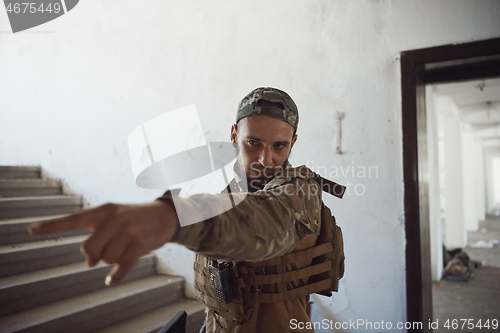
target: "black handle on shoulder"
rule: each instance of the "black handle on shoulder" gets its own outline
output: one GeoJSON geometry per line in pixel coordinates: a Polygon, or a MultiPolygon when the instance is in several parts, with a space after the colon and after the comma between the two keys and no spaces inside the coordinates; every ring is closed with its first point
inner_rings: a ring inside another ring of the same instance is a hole
{"type": "Polygon", "coordinates": [[[316,179],[322,190],[332,195],[341,199],[342,199],[345,193],[346,189],[346,187],[342,185],[322,177],[318,175],[316,179]]]}

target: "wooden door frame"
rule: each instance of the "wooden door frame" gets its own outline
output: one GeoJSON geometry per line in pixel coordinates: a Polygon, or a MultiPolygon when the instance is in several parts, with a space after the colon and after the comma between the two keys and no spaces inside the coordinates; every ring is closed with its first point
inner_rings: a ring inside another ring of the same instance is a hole
{"type": "Polygon", "coordinates": [[[412,329],[407,332],[428,332],[427,323],[432,317],[432,302],[430,254],[430,241],[427,164],[427,128],[425,102],[425,85],[432,83],[451,82],[496,77],[500,77],[500,38],[461,44],[453,44],[401,52],[402,125],[403,137],[404,206],[405,215],[406,253],[406,284],[407,322],[423,322],[423,329],[412,329]]]}

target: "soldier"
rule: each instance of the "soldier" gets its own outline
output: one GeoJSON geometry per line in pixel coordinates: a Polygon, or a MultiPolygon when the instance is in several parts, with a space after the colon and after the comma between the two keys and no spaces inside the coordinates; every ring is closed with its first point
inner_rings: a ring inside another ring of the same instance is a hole
{"type": "MultiPolygon", "coordinates": [[[[291,330],[291,319],[298,323],[306,323],[310,321],[306,311],[310,293],[327,292],[338,287],[331,284],[339,275],[339,265],[327,260],[313,262],[313,258],[327,255],[334,251],[329,240],[318,246],[318,239],[324,232],[321,223],[325,219],[320,187],[315,174],[305,166],[294,168],[287,162],[290,152],[297,139],[298,108],[288,94],[275,88],[256,88],[239,103],[236,122],[231,129],[231,140],[238,151],[234,178],[228,186],[232,196],[245,196],[237,206],[212,218],[181,228],[170,191],[151,203],[132,205],[107,204],[62,218],[31,226],[33,235],[85,228],[91,229],[92,233],[82,246],[88,265],[92,267],[102,260],[115,266],[106,279],[106,284],[113,285],[123,278],[138,258],[168,242],[181,244],[196,252],[195,263],[195,296],[207,306],[206,319],[202,330],[208,332],[285,332],[291,330]],[[249,193],[239,193],[242,189],[242,176],[247,178],[249,193]],[[309,276],[325,274],[329,278],[312,281],[309,276]],[[335,268],[335,279],[330,279],[335,268]]],[[[211,207],[216,211],[221,204],[222,195],[199,194],[182,200],[176,199],[176,205],[185,211],[194,212],[200,207],[211,207]]],[[[310,329],[303,329],[296,332],[314,332],[310,329]]]]}

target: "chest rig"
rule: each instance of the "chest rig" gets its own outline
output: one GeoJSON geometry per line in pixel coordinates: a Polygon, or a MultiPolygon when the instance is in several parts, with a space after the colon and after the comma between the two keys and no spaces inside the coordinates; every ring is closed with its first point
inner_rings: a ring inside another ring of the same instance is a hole
{"type": "MultiPolygon", "coordinates": [[[[195,297],[219,315],[240,325],[251,318],[255,303],[277,303],[306,296],[313,293],[329,296],[338,291],[338,283],[344,274],[344,257],[342,232],[329,208],[322,202],[320,233],[300,244],[291,252],[281,256],[258,262],[249,262],[243,261],[227,263],[218,262],[196,252],[194,265],[195,279],[194,287],[195,291],[195,297]]],[[[341,198],[346,188],[341,185],[334,183],[314,174],[314,178],[324,191],[341,198]]]]}

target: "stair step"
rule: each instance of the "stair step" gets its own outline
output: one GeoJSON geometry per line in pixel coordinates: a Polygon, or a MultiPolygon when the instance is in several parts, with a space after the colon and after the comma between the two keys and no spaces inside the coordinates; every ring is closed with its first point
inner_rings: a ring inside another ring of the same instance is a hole
{"type": "Polygon", "coordinates": [[[64,195],[55,195],[53,196],[34,196],[26,197],[4,198],[0,198],[0,219],[6,219],[26,217],[65,214],[73,213],[82,209],[82,196],[64,195]]]}
{"type": "Polygon", "coordinates": [[[183,299],[179,301],[148,312],[95,332],[98,333],[113,333],[117,332],[124,333],[156,333],[179,311],[184,310],[187,314],[186,333],[198,333],[204,321],[204,305],[198,301],[193,299],[183,299]]]}
{"type": "Polygon", "coordinates": [[[0,179],[0,197],[14,197],[37,196],[58,195],[62,195],[62,188],[61,181],[56,179],[0,179]]]}
{"type": "Polygon", "coordinates": [[[41,170],[40,166],[0,166],[0,179],[36,179],[41,178],[41,170]]]}
{"type": "Polygon", "coordinates": [[[28,233],[28,226],[33,223],[61,217],[66,215],[64,214],[60,215],[53,215],[40,217],[40,216],[35,217],[11,219],[5,220],[0,220],[0,246],[21,243],[64,237],[88,234],[89,230],[77,230],[46,235],[38,235],[34,236],[28,233]]]}
{"type": "MultiPolygon", "coordinates": [[[[28,309],[37,306],[105,288],[104,279],[111,269],[110,265],[102,263],[92,268],[87,267],[85,263],[81,262],[27,273],[8,277],[0,278],[0,315],[3,315],[28,309]]],[[[156,260],[154,255],[150,254],[139,259],[135,265],[127,275],[125,281],[130,281],[147,276],[156,275],[156,260]]]]}
{"type": "Polygon", "coordinates": [[[0,271],[0,277],[14,275],[32,271],[76,262],[86,260],[80,250],[80,244],[84,241],[87,236],[83,236],[61,237],[57,239],[45,240],[33,242],[18,244],[0,246],[0,266],[3,268],[0,271]]]}
{"type": "Polygon", "coordinates": [[[68,299],[48,304],[2,317],[0,321],[0,332],[29,332],[33,333],[42,332],[70,332],[75,333],[92,332],[122,321],[141,313],[145,313],[151,310],[179,300],[183,297],[183,279],[178,277],[171,277],[158,275],[121,284],[68,299]]]}

